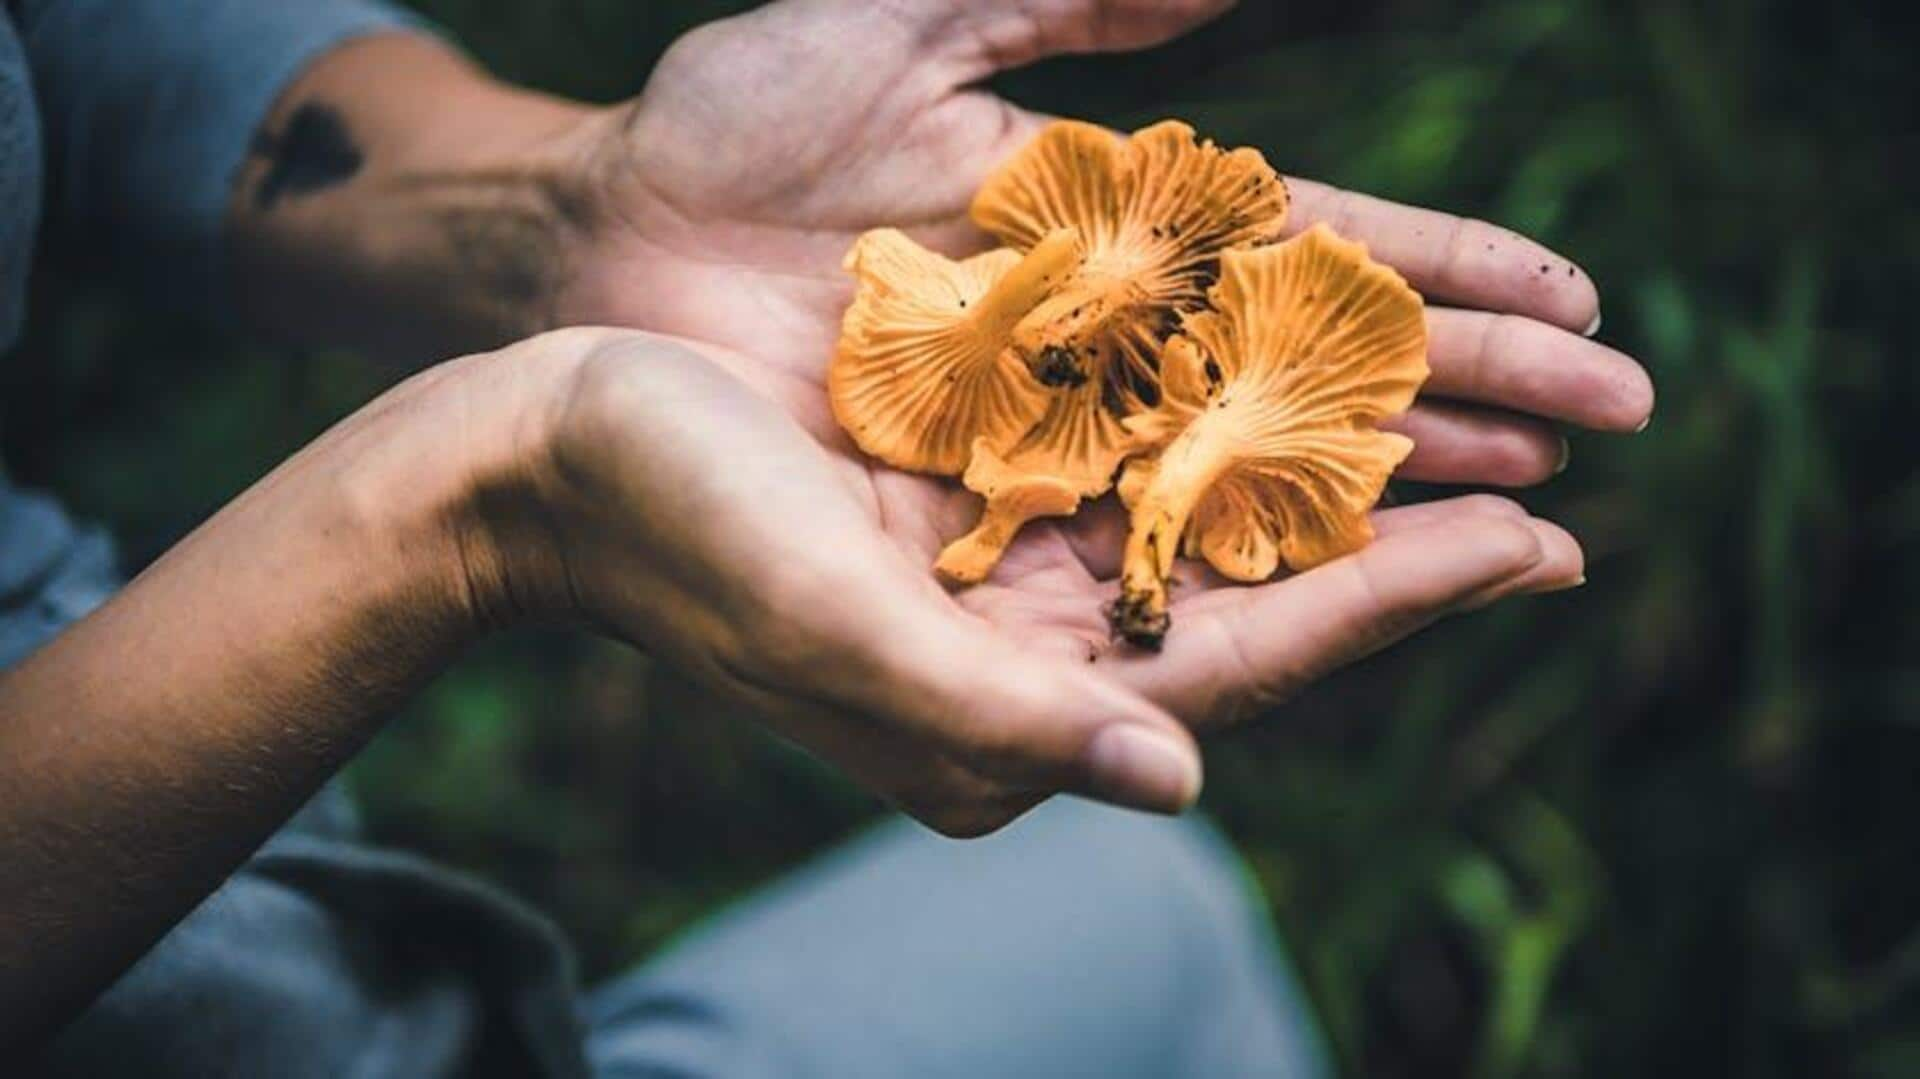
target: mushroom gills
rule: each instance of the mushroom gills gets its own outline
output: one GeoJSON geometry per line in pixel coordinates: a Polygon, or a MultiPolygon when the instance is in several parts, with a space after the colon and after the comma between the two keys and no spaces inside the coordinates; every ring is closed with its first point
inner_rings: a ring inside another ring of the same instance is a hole
{"type": "Polygon", "coordinates": [[[829,399],[837,419],[863,451],[902,469],[948,475],[964,471],[977,438],[1001,449],[1011,448],[1044,415],[1051,397],[1006,346],[1015,326],[1068,277],[1084,256],[1073,229],[1056,230],[1025,254],[1001,248],[957,262],[925,249],[897,230],[880,229],[862,235],[845,262],[859,280],[828,375],[829,399]]]}
{"type": "Polygon", "coordinates": [[[1221,280],[1209,293],[1211,310],[1188,317],[1162,353],[1160,406],[1125,423],[1156,454],[1131,461],[1119,486],[1132,513],[1118,599],[1107,612],[1114,635],[1153,648],[1172,624],[1168,584],[1176,555],[1203,558],[1222,575],[1241,581],[1263,580],[1284,565],[1302,571],[1360,548],[1373,538],[1367,514],[1413,443],[1405,437],[1377,429],[1381,421],[1406,411],[1428,373],[1422,300],[1393,270],[1370,259],[1362,245],[1342,240],[1322,225],[1280,245],[1224,255],[1221,280]]]}

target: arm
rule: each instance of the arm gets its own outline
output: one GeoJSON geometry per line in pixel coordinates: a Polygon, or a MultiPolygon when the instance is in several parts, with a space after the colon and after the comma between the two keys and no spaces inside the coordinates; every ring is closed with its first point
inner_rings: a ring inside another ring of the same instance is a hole
{"type": "Polygon", "coordinates": [[[370,736],[381,716],[476,632],[460,561],[460,542],[478,523],[463,495],[492,467],[446,451],[447,434],[491,421],[466,410],[479,398],[452,388],[473,374],[455,366],[399,388],[381,404],[349,419],[213,517],[107,604],[0,679],[0,920],[0,1041],[8,1057],[84,1004],[218,883],[370,736]]]}
{"type": "Polygon", "coordinates": [[[230,244],[242,308],[256,323],[299,340],[356,346],[417,364],[420,358],[500,345],[557,324],[556,299],[590,245],[601,209],[594,204],[589,167],[593,108],[500,84],[444,43],[420,34],[386,34],[348,42],[313,64],[279,96],[252,145],[229,204],[230,244]]]}
{"type": "Polygon", "coordinates": [[[502,343],[550,325],[548,294],[561,273],[561,249],[576,240],[570,220],[582,182],[555,136],[597,110],[498,84],[415,20],[378,0],[18,0],[18,16],[41,109],[50,165],[49,251],[97,268],[114,270],[174,307],[248,316],[268,331],[302,340],[370,347],[412,361],[502,343]]]}

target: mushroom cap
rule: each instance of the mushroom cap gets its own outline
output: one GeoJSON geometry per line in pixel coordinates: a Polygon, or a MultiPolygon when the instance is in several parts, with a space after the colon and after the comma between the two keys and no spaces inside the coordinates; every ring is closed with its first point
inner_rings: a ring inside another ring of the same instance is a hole
{"type": "MultiPolygon", "coordinates": [[[[1271,577],[1283,565],[1299,572],[1364,547],[1374,536],[1367,513],[1379,499],[1389,476],[1411,450],[1412,441],[1394,433],[1371,431],[1331,431],[1270,440],[1261,452],[1275,457],[1239,461],[1214,478],[1195,502],[1178,551],[1187,558],[1201,558],[1228,579],[1254,583],[1271,577]]],[[[1158,461],[1141,459],[1130,485],[1134,504],[1158,472],[1158,461]]]]}
{"type": "Polygon", "coordinates": [[[1106,323],[1126,355],[1150,367],[1153,353],[1172,327],[1170,312],[1201,308],[1222,252],[1273,242],[1281,236],[1289,203],[1286,183],[1255,148],[1226,149],[1198,137],[1186,123],[1167,119],[1124,137],[1096,125],[1073,121],[1053,122],[986,179],[969,211],[976,224],[1014,248],[1027,249],[1056,228],[1076,228],[1087,250],[1082,279],[1124,283],[1122,308],[1106,315],[1106,323]]]}
{"type": "Polygon", "coordinates": [[[1162,446],[1156,458],[1131,461],[1120,491],[1134,513],[1120,609],[1148,629],[1140,636],[1157,641],[1152,625],[1164,630],[1165,584],[1176,549],[1204,558],[1227,578],[1251,581],[1267,578],[1282,564],[1301,571],[1357,549],[1373,538],[1368,512],[1413,444],[1403,436],[1378,430],[1378,422],[1407,410],[1428,373],[1422,300],[1398,274],[1322,225],[1280,245],[1223,256],[1221,280],[1210,292],[1212,310],[1187,316],[1162,355],[1161,405],[1126,424],[1140,440],[1162,446]]]}
{"type": "Polygon", "coordinates": [[[1137,447],[1121,421],[1151,403],[1161,344],[1177,326],[1177,312],[1202,308],[1224,252],[1272,241],[1283,229],[1288,203],[1286,184],[1254,148],[1227,150],[1197,137],[1190,126],[1169,119],[1124,137],[1096,125],[1072,121],[1053,122],[986,180],[971,206],[974,222],[1016,248],[1026,249],[1059,228],[1074,228],[1087,255],[1076,273],[1023,320],[1015,341],[1029,353],[1071,352],[1077,378],[1064,379],[1045,415],[1007,456],[1013,468],[1065,478],[1090,498],[1108,489],[1123,459],[1137,447]]]}
{"type": "Polygon", "coordinates": [[[1223,150],[1178,121],[1161,122],[1125,138],[1095,125],[1063,120],[1050,125],[987,179],[971,206],[973,221],[1018,249],[1033,248],[1061,228],[1071,228],[1085,245],[1085,260],[1062,286],[1040,301],[1016,326],[1011,344],[1040,381],[1056,391],[1043,416],[1011,449],[998,445],[992,486],[970,471],[965,484],[988,498],[980,526],[953,546],[966,556],[942,559],[971,568],[998,555],[1023,520],[1040,515],[1036,507],[1057,507],[1063,482],[1083,499],[1107,491],[1125,458],[1140,447],[1122,421],[1158,398],[1154,386],[1161,344],[1177,325],[1176,312],[1202,307],[1224,251],[1275,240],[1284,224],[1288,198],[1284,182],[1255,149],[1223,150]]]}
{"type": "MultiPolygon", "coordinates": [[[[1026,262],[1018,252],[1002,248],[956,261],[926,249],[895,229],[878,229],[860,236],[843,263],[858,279],[855,297],[843,320],[842,334],[828,372],[829,398],[838,421],[864,452],[902,469],[953,475],[965,471],[976,439],[1004,451],[1016,443],[1046,411],[1050,395],[1005,346],[1012,320],[1028,308],[995,318],[985,310],[987,295],[1026,262]]],[[[1043,268],[1032,299],[1052,290],[1067,265],[1078,258],[1077,251],[1057,268],[1043,268]]],[[[1071,236],[1054,244],[1072,244],[1071,236]]]]}
{"type": "Polygon", "coordinates": [[[1163,392],[1174,404],[1196,409],[1243,386],[1252,394],[1248,402],[1272,411],[1280,429],[1341,425],[1367,427],[1409,408],[1428,374],[1423,300],[1393,268],[1370,258],[1363,243],[1344,239],[1325,224],[1319,224],[1290,240],[1258,251],[1228,253],[1223,260],[1221,280],[1209,291],[1210,310],[1183,317],[1179,337],[1169,345],[1187,354],[1188,362],[1163,378],[1163,392]]]}

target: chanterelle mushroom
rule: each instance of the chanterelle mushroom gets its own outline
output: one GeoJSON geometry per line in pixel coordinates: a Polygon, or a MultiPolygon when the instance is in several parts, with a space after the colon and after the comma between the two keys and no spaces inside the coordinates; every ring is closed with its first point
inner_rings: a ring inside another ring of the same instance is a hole
{"type": "Polygon", "coordinates": [[[1119,598],[1108,611],[1115,634],[1144,647],[1157,648],[1170,623],[1167,584],[1176,553],[1202,557],[1224,576],[1245,582],[1265,579],[1281,565],[1301,571],[1362,547],[1373,537],[1367,514],[1412,444],[1405,437],[1376,429],[1381,420],[1407,410],[1428,373],[1422,300],[1396,272],[1368,258],[1364,247],[1319,226],[1281,245],[1223,255],[1220,282],[1210,291],[1211,310],[1187,316],[1161,356],[1161,404],[1126,424],[1144,443],[1162,445],[1159,454],[1130,461],[1120,489],[1132,512],[1119,598]]]}
{"type": "Polygon", "coordinates": [[[986,498],[987,505],[976,528],[947,546],[941,553],[935,569],[943,575],[955,581],[978,581],[985,578],[1025,521],[1044,516],[1060,516],[1073,513],[1080,500],[1080,488],[1062,479],[1015,470],[981,438],[976,445],[962,482],[986,498]]]}
{"type": "Polygon", "coordinates": [[[967,468],[977,442],[991,450],[1006,451],[1034,426],[1049,404],[1050,396],[1007,345],[1016,323],[1061,286],[1081,260],[1082,250],[1072,229],[1054,230],[1024,254],[1001,248],[957,262],[922,247],[895,229],[878,229],[861,236],[844,262],[859,280],[855,298],[844,319],[842,336],[828,374],[829,396],[837,419],[863,451],[900,468],[955,476],[967,468]]]}
{"type": "Polygon", "coordinates": [[[1053,123],[986,181],[970,209],[974,222],[1016,248],[1030,251],[1063,226],[1078,232],[1086,258],[1064,283],[1019,320],[1011,335],[1012,350],[1042,384],[1059,388],[1036,425],[991,468],[992,491],[968,476],[968,486],[989,498],[980,526],[942,554],[938,569],[951,579],[982,580],[1021,524],[1043,512],[1071,513],[1057,492],[1063,482],[1085,499],[1105,492],[1134,444],[1121,420],[1156,401],[1158,352],[1180,313],[1202,307],[1224,252],[1272,241],[1281,233],[1289,200],[1284,182],[1255,149],[1222,149],[1177,121],[1158,122],[1125,139],[1095,125],[1066,121],[1053,123]]]}

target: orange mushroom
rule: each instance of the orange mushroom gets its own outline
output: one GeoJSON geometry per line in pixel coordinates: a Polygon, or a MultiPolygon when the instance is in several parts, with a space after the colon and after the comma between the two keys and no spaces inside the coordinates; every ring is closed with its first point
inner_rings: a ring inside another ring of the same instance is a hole
{"type": "Polygon", "coordinates": [[[958,582],[982,580],[1021,525],[1036,515],[1073,512],[1058,492],[1063,482],[1085,499],[1109,489],[1121,462],[1137,445],[1121,421],[1156,401],[1158,353],[1181,313],[1202,307],[1224,252],[1273,241],[1281,232],[1289,200],[1284,182],[1255,149],[1222,149],[1175,120],[1154,124],[1125,139],[1095,125],[1064,121],[1053,123],[986,181],[971,207],[974,222],[1018,249],[1034,250],[1060,228],[1073,228],[1085,245],[1085,258],[1065,282],[1025,314],[1012,329],[1011,350],[1041,384],[1058,388],[1038,421],[1013,447],[992,447],[1003,457],[965,482],[988,500],[977,528],[943,552],[937,569],[958,582]]]}
{"type": "Polygon", "coordinates": [[[1126,422],[1130,432],[1159,453],[1131,460],[1120,486],[1132,514],[1118,599],[1107,611],[1116,636],[1157,649],[1169,626],[1168,581],[1176,553],[1203,558],[1228,579],[1258,582],[1282,565],[1301,571],[1360,548],[1373,538],[1368,512],[1413,444],[1403,436],[1378,430],[1379,421],[1406,411],[1428,373],[1422,300],[1398,274],[1322,225],[1278,246],[1223,255],[1221,279],[1208,295],[1213,310],[1184,316],[1180,332],[1162,352],[1160,405],[1126,422]]]}
{"type": "Polygon", "coordinates": [[[1002,248],[956,262],[926,249],[895,229],[878,229],[862,235],[844,261],[859,281],[828,376],[829,398],[837,419],[863,451],[899,468],[948,475],[964,472],[977,444],[1003,452],[1013,446],[1043,415],[1051,396],[1006,346],[1016,323],[1066,280],[1083,256],[1072,229],[1054,230],[1024,254],[1002,248]]]}
{"type": "Polygon", "coordinates": [[[1080,487],[1061,478],[1019,471],[1008,464],[983,438],[977,442],[962,482],[986,498],[988,507],[974,529],[941,551],[935,570],[950,580],[972,582],[985,579],[1023,523],[1037,517],[1073,514],[1080,500],[1080,487]]]}
{"type": "Polygon", "coordinates": [[[1169,119],[1123,137],[1095,125],[1072,121],[1053,122],[986,180],[969,210],[976,224],[1016,249],[1029,250],[1057,228],[1076,228],[1086,247],[1086,260],[1065,287],[1047,299],[1016,327],[1013,344],[1038,378],[1051,385],[1080,385],[1102,370],[1129,364],[1150,377],[1159,346],[1174,326],[1170,312],[1201,308],[1223,251],[1269,243],[1280,237],[1289,202],[1285,183],[1255,148],[1224,149],[1198,137],[1189,125],[1169,119]],[[1104,333],[1113,336],[1119,355],[1093,353],[1104,333]]]}

